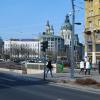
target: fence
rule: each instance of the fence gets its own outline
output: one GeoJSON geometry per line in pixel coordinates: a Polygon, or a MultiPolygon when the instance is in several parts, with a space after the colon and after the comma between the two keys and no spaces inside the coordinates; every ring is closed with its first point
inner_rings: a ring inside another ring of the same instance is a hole
{"type": "MultiPolygon", "coordinates": [[[[24,74],[34,74],[43,73],[44,69],[44,63],[26,63],[23,65],[16,66],[12,65],[14,66],[10,65],[9,65],[5,63],[6,64],[0,64],[0,68],[1,72],[2,70],[6,71],[10,71],[24,74]]],[[[56,73],[56,64],[52,64],[53,66],[53,73],[56,73]]]]}

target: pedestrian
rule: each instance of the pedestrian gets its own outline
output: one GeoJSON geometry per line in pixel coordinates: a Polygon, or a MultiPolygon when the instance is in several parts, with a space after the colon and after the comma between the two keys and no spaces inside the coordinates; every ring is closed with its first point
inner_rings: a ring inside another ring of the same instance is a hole
{"type": "Polygon", "coordinates": [[[93,66],[92,65],[92,61],[90,61],[90,71],[91,71],[93,66]]]}
{"type": "Polygon", "coordinates": [[[51,60],[49,60],[47,66],[46,76],[46,78],[48,73],[50,70],[51,77],[53,77],[52,73],[53,67],[51,63],[51,60]]]}
{"type": "Polygon", "coordinates": [[[86,61],[86,65],[85,69],[86,67],[85,74],[86,76],[87,72],[89,76],[90,74],[90,62],[88,61],[86,61]]]}
{"type": "Polygon", "coordinates": [[[83,59],[80,63],[80,70],[79,74],[82,72],[84,72],[84,62],[83,59]]]}
{"type": "Polygon", "coordinates": [[[99,75],[100,73],[100,62],[99,60],[98,69],[99,75]]]}

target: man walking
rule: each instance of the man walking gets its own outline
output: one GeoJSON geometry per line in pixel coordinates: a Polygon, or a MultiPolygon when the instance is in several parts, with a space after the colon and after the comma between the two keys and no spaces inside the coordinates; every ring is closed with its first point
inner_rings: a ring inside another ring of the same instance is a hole
{"type": "Polygon", "coordinates": [[[47,65],[47,69],[46,78],[49,71],[50,71],[51,77],[53,77],[52,73],[53,67],[51,64],[51,60],[49,60],[47,65]]]}

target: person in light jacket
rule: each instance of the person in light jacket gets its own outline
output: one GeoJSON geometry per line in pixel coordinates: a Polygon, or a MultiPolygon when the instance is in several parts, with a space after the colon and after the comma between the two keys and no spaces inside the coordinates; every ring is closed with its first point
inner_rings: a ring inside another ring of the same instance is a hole
{"type": "Polygon", "coordinates": [[[86,76],[87,72],[89,76],[90,74],[90,63],[91,62],[87,61],[86,62],[85,70],[86,68],[85,73],[86,76]]]}
{"type": "Polygon", "coordinates": [[[82,72],[84,72],[84,62],[83,59],[80,63],[80,70],[79,74],[82,72]]]}

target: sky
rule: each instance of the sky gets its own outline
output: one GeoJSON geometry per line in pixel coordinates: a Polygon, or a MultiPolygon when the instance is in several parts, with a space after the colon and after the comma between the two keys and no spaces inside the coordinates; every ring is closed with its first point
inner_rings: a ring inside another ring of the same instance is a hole
{"type": "MultiPolygon", "coordinates": [[[[0,0],[0,37],[4,40],[6,40],[12,38],[20,38],[18,39],[25,38],[35,38],[39,36],[44,30],[45,32],[45,26],[48,19],[50,23],[50,24],[54,26],[55,35],[61,35],[59,34],[61,26],[64,22],[64,21],[66,14],[68,14],[72,12],[71,5],[71,0],[0,0]]],[[[83,23],[79,26],[80,25],[75,25],[75,33],[79,35],[80,42],[83,42],[84,40],[83,36],[84,26],[84,0],[75,0],[75,2],[74,2],[76,6],[75,7],[76,11],[75,18],[75,22],[79,22],[83,23]]],[[[71,17],[70,15],[70,19],[71,21],[71,17]]]]}

